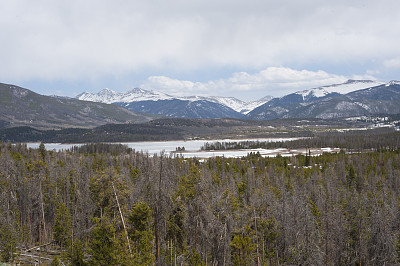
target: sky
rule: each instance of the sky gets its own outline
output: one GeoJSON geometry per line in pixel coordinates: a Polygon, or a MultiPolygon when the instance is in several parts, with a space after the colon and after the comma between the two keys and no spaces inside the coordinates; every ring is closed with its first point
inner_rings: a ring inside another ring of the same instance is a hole
{"type": "Polygon", "coordinates": [[[69,0],[0,0],[0,82],[18,85],[45,95],[75,96],[84,91],[94,93],[106,88],[123,93],[136,87],[180,95],[232,96],[242,100],[255,100],[268,95],[277,97],[295,91],[344,82],[349,79],[371,79],[385,82],[400,79],[400,1],[396,0],[228,0],[69,0]]]}

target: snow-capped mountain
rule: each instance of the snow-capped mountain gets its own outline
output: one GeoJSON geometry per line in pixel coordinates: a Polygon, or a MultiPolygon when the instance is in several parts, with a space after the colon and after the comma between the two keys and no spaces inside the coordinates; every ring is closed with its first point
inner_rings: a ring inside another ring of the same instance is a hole
{"type": "MultiPolygon", "coordinates": [[[[175,105],[180,101],[190,103],[192,110],[195,105],[191,104],[196,102],[204,104],[208,103],[212,103],[226,107],[231,109],[238,113],[237,117],[241,116],[238,114],[246,114],[256,107],[261,105],[273,98],[270,96],[265,97],[257,101],[245,102],[233,97],[209,96],[175,96],[164,93],[161,92],[136,88],[130,91],[122,93],[116,92],[107,88],[97,93],[89,93],[85,92],[75,97],[80,100],[98,102],[111,104],[114,103],[129,109],[134,109],[138,112],[143,111],[149,111],[145,106],[151,103],[147,101],[162,101],[163,105],[169,102],[175,105]],[[139,110],[141,106],[145,109],[139,110]],[[145,102],[142,105],[141,102],[145,102]]],[[[150,105],[154,107],[153,103],[150,105]]],[[[222,113],[226,115],[226,112],[222,113]]]]}
{"type": "Polygon", "coordinates": [[[228,117],[235,118],[270,119],[300,117],[317,117],[322,118],[345,117],[356,113],[361,115],[387,112],[391,113],[396,112],[397,96],[396,89],[400,87],[400,82],[393,81],[386,84],[380,82],[368,80],[348,80],[347,82],[300,91],[277,98],[267,96],[257,101],[247,102],[232,97],[208,96],[176,96],[160,92],[136,88],[128,92],[120,93],[107,89],[95,94],[89,93],[83,93],[76,97],[81,100],[116,104],[134,112],[147,113],[177,117],[200,118],[219,118],[228,117]]]}
{"type": "Polygon", "coordinates": [[[120,102],[121,103],[125,103],[151,100],[155,101],[160,100],[167,100],[174,99],[175,97],[161,92],[139,89],[141,88],[135,88],[127,92],[122,93],[116,92],[110,89],[106,88],[98,93],[89,93],[85,92],[75,97],[80,100],[97,102],[108,103],[108,104],[120,102]]]}
{"type": "Polygon", "coordinates": [[[177,99],[181,99],[184,100],[186,99],[192,101],[202,100],[221,104],[230,108],[241,114],[246,114],[255,108],[267,102],[273,98],[272,96],[267,96],[262,98],[262,99],[255,101],[246,102],[233,97],[209,96],[211,97],[193,96],[189,96],[191,97],[181,97],[177,99]]]}
{"type": "Polygon", "coordinates": [[[295,93],[302,96],[304,100],[314,98],[319,98],[324,97],[332,93],[346,94],[355,91],[368,88],[379,86],[385,84],[377,81],[367,80],[348,80],[346,83],[330,85],[301,91],[295,93]]]}
{"type": "Polygon", "coordinates": [[[135,88],[133,90],[123,93],[116,92],[109,89],[105,89],[96,94],[90,93],[83,93],[75,97],[81,100],[115,104],[135,112],[148,113],[177,117],[204,118],[217,118],[224,117],[245,118],[238,110],[246,104],[236,98],[226,97],[215,97],[193,96],[175,96],[156,91],[135,88]]]}
{"type": "Polygon", "coordinates": [[[295,93],[284,96],[280,98],[276,98],[257,108],[250,112],[247,117],[253,119],[258,119],[263,120],[268,119],[291,118],[322,118],[326,119],[342,117],[348,117],[356,115],[395,114],[400,113],[400,82],[393,81],[386,84],[372,81],[357,81],[351,80],[346,83],[323,87],[295,93]]]}

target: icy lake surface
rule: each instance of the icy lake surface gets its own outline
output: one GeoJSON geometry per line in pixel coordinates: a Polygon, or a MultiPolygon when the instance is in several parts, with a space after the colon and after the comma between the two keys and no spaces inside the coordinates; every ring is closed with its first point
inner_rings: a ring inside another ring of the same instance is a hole
{"type": "MultiPolygon", "coordinates": [[[[121,144],[126,145],[136,151],[147,153],[150,155],[159,154],[163,153],[168,156],[182,156],[187,158],[191,157],[208,158],[216,156],[235,157],[241,157],[246,155],[251,152],[258,152],[263,156],[269,157],[272,156],[276,156],[278,153],[283,156],[290,156],[298,154],[305,154],[305,149],[294,150],[280,149],[244,149],[236,150],[200,151],[201,147],[207,142],[209,143],[216,142],[252,141],[269,142],[274,142],[295,140],[299,138],[261,138],[259,139],[246,139],[236,140],[232,139],[200,140],[174,141],[135,142],[130,142],[114,143],[117,144],[121,144]],[[185,152],[176,152],[176,147],[185,147],[185,152]]],[[[57,151],[69,149],[74,146],[79,146],[83,144],[69,144],[49,143],[45,143],[46,150],[53,150],[57,151]]],[[[337,152],[336,150],[327,148],[319,149],[312,150],[313,156],[324,152],[337,152]]],[[[27,143],[28,148],[38,148],[40,143],[27,143]]]]}

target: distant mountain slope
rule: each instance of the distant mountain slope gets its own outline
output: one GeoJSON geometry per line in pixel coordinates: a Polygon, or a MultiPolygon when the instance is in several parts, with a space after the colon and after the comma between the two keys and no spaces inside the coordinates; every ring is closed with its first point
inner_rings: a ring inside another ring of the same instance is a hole
{"type": "Polygon", "coordinates": [[[325,118],[346,117],[355,115],[392,114],[397,112],[398,104],[395,91],[397,82],[393,82],[386,84],[380,82],[368,80],[350,80],[341,84],[336,84],[295,92],[279,98],[266,97],[257,101],[249,102],[242,101],[232,97],[208,97],[200,96],[178,97],[159,92],[140,89],[137,88],[125,93],[119,93],[106,89],[96,94],[84,93],[78,96],[79,99],[117,104],[120,106],[135,112],[146,113],[182,118],[221,118],[225,117],[264,120],[287,118],[325,118]]]}
{"type": "Polygon", "coordinates": [[[348,80],[347,82],[340,84],[329,85],[302,91],[297,92],[294,94],[298,94],[302,96],[304,100],[308,100],[318,98],[324,97],[332,93],[345,94],[355,91],[363,89],[368,88],[379,86],[385,84],[380,82],[369,80],[348,80]]]}
{"type": "Polygon", "coordinates": [[[153,119],[149,116],[136,114],[132,112],[114,105],[83,101],[70,98],[44,96],[14,85],[0,83],[0,126],[5,127],[26,126],[30,126],[43,129],[48,128],[80,127],[85,128],[97,126],[109,123],[120,123],[146,121],[153,119]]]}
{"type": "Polygon", "coordinates": [[[97,93],[90,93],[84,92],[75,97],[80,100],[105,103],[111,104],[112,103],[121,102],[125,103],[151,100],[155,101],[160,100],[170,100],[176,98],[172,96],[161,92],[145,90],[139,88],[135,88],[127,92],[121,93],[116,92],[107,88],[97,93]]]}
{"type": "Polygon", "coordinates": [[[123,107],[136,112],[156,114],[161,114],[172,117],[203,118],[220,118],[224,117],[243,118],[243,114],[247,113],[256,107],[263,104],[273,97],[266,97],[260,100],[251,102],[245,102],[232,97],[228,97],[212,96],[208,97],[202,96],[174,96],[160,92],[140,89],[139,87],[124,93],[116,92],[106,88],[98,93],[82,93],[75,98],[82,100],[106,103],[112,103],[117,104],[123,107]]]}
{"type": "Polygon", "coordinates": [[[235,118],[244,118],[244,115],[241,114],[226,106],[217,103],[204,100],[193,101],[185,100],[173,99],[168,100],[164,100],[152,101],[153,100],[135,102],[125,103],[114,103],[134,112],[149,113],[158,115],[162,115],[179,118],[222,118],[226,117],[235,118]]]}
{"type": "MultiPolygon", "coordinates": [[[[400,82],[392,82],[382,85],[382,83],[378,84],[372,82],[358,81],[351,81],[353,87],[364,88],[350,92],[346,94],[341,94],[337,92],[329,92],[325,94],[320,94],[318,98],[315,95],[310,97],[312,90],[305,94],[297,93],[290,94],[280,98],[276,98],[250,112],[248,118],[260,120],[282,118],[332,118],[356,116],[360,115],[393,114],[400,113],[400,82]],[[371,85],[375,86],[369,87],[371,85]]],[[[348,82],[343,85],[348,85],[348,82]]]]}

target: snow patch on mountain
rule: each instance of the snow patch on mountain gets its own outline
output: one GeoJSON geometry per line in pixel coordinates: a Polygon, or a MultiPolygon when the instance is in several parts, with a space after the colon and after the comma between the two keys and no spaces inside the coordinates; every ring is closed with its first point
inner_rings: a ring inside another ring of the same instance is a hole
{"type": "Polygon", "coordinates": [[[356,104],[368,111],[372,110],[371,109],[370,106],[369,106],[366,104],[359,102],[353,102],[356,104]]]}
{"type": "Polygon", "coordinates": [[[385,85],[387,87],[393,85],[400,85],[400,81],[392,80],[394,81],[391,81],[385,85]]]}
{"type": "Polygon", "coordinates": [[[86,101],[99,102],[110,104],[115,103],[127,103],[143,101],[173,100],[179,100],[192,102],[201,101],[207,101],[220,104],[228,107],[240,113],[246,114],[255,108],[269,101],[273,97],[269,96],[265,97],[257,101],[246,102],[232,97],[210,96],[209,97],[203,96],[175,96],[164,93],[161,92],[136,88],[130,91],[123,93],[116,92],[107,88],[97,93],[89,93],[85,92],[75,97],[78,99],[86,101]]]}
{"type": "Polygon", "coordinates": [[[256,108],[270,101],[270,100],[274,98],[271,96],[267,96],[259,100],[255,101],[247,102],[241,107],[239,112],[243,114],[247,114],[256,108]]]}
{"type": "Polygon", "coordinates": [[[89,93],[85,92],[75,97],[78,98],[76,99],[87,101],[107,103],[108,104],[119,102],[126,103],[138,101],[142,101],[153,100],[153,101],[174,99],[174,97],[170,95],[160,92],[145,90],[139,88],[135,88],[132,90],[127,92],[121,93],[116,92],[107,88],[103,90],[98,93],[89,93]]]}
{"type": "Polygon", "coordinates": [[[312,98],[320,98],[332,93],[346,94],[355,91],[383,85],[384,83],[379,82],[370,80],[348,80],[346,83],[330,85],[301,91],[295,93],[302,96],[304,100],[312,98]]]}
{"type": "MultiPolygon", "coordinates": [[[[202,100],[206,100],[212,102],[218,103],[228,107],[240,113],[245,114],[249,113],[251,111],[257,107],[267,102],[273,98],[272,96],[268,96],[256,101],[254,101],[246,102],[233,97],[227,97],[215,96],[205,97],[193,96],[191,97],[186,97],[186,100],[187,99],[192,100],[201,98],[202,100]]],[[[185,99],[185,98],[179,98],[181,99],[185,99]]]]}

